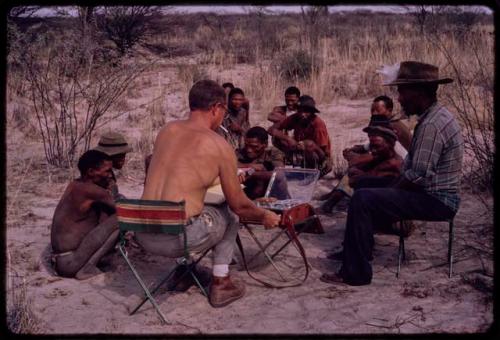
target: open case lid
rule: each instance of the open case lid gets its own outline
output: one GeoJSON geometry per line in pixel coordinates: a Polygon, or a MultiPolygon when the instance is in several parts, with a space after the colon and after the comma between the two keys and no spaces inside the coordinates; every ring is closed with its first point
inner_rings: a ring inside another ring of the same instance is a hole
{"type": "Polygon", "coordinates": [[[275,169],[268,185],[265,196],[267,198],[276,198],[275,202],[258,203],[260,206],[272,209],[279,210],[286,209],[299,204],[308,203],[311,201],[320,172],[316,169],[288,168],[279,167],[275,169]]]}

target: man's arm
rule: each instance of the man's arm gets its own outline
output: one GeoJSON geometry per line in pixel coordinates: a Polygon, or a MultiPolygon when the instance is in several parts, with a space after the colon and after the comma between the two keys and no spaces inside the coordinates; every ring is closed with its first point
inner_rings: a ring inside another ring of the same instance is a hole
{"type": "MultiPolygon", "coordinates": [[[[403,175],[407,181],[412,182],[413,184],[422,188],[426,186],[430,180],[435,174],[435,170],[441,154],[443,147],[442,137],[437,130],[435,126],[431,125],[425,125],[420,128],[416,137],[415,148],[411,158],[407,158],[403,175]]],[[[409,153],[406,157],[410,157],[409,153]]]]}
{"type": "Polygon", "coordinates": [[[397,159],[393,158],[393,159],[386,160],[379,164],[373,169],[369,171],[368,171],[370,175],[381,177],[386,176],[390,176],[397,177],[401,175],[402,161],[401,159],[397,159]]]}
{"type": "Polygon", "coordinates": [[[276,227],[280,221],[280,217],[271,211],[260,208],[254,205],[252,201],[246,196],[242,190],[237,176],[236,157],[234,153],[228,144],[216,142],[219,149],[218,161],[219,172],[219,176],[221,180],[222,190],[231,209],[239,216],[246,219],[260,221],[267,228],[276,227]]]}
{"type": "Polygon", "coordinates": [[[79,186],[79,190],[75,194],[81,197],[83,202],[81,208],[84,211],[90,208],[90,205],[97,204],[109,215],[116,213],[116,208],[115,203],[111,194],[109,191],[96,185],[92,183],[81,183],[79,186]]]}
{"type": "Polygon", "coordinates": [[[267,119],[272,122],[276,125],[282,122],[286,117],[286,113],[282,106],[277,106],[273,108],[273,109],[268,115],[267,119]]]}

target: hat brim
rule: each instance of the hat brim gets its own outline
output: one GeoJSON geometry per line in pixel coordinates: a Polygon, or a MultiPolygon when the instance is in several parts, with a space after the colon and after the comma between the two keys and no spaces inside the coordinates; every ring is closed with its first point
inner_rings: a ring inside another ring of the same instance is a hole
{"type": "Polygon", "coordinates": [[[109,146],[104,147],[99,145],[93,149],[107,154],[109,156],[113,156],[115,155],[127,153],[133,151],[132,147],[128,145],[124,146],[119,146],[115,147],[109,146]]]}
{"type": "Polygon", "coordinates": [[[300,106],[299,104],[298,109],[302,108],[303,109],[307,109],[311,110],[315,113],[320,113],[320,111],[316,108],[312,106],[304,105],[300,106]]]}
{"type": "Polygon", "coordinates": [[[398,140],[397,134],[395,132],[391,131],[387,131],[384,129],[382,129],[378,126],[368,126],[364,128],[363,129],[362,131],[366,133],[376,133],[381,134],[387,137],[391,138],[395,140],[398,140]]]}
{"type": "Polygon", "coordinates": [[[445,84],[453,82],[454,80],[450,78],[444,78],[440,79],[434,80],[404,79],[396,80],[390,83],[383,84],[383,86],[393,86],[400,85],[421,84],[445,84]]]}

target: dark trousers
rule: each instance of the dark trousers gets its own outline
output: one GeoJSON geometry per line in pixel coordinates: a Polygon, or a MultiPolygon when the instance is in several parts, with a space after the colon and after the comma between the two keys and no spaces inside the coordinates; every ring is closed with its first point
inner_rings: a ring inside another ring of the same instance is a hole
{"type": "Polygon", "coordinates": [[[371,283],[372,275],[372,268],[369,261],[372,257],[374,226],[386,224],[401,220],[417,220],[440,221],[454,217],[455,212],[436,198],[424,192],[416,192],[393,188],[362,188],[355,191],[351,199],[349,206],[344,239],[343,262],[339,274],[346,283],[353,285],[363,285],[371,283]]]}

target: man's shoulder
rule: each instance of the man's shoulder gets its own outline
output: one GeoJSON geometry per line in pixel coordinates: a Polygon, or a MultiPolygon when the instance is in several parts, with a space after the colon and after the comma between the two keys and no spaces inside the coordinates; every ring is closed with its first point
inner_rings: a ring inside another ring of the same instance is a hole
{"type": "Polygon", "coordinates": [[[326,130],[326,124],[324,120],[320,117],[317,115],[316,115],[312,122],[312,125],[316,128],[325,128],[326,130]]]}
{"type": "Polygon", "coordinates": [[[455,129],[459,128],[458,123],[453,113],[452,113],[443,105],[437,105],[431,113],[429,118],[424,120],[423,125],[430,125],[435,127],[437,131],[441,131],[444,129],[454,128],[455,129]]]}

